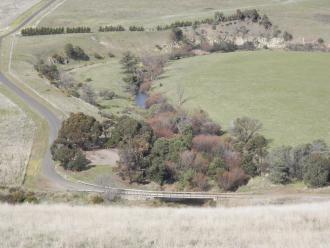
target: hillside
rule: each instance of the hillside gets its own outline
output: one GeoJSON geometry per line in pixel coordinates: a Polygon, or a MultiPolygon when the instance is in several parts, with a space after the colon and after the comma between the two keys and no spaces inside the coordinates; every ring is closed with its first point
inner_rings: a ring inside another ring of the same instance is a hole
{"type": "Polygon", "coordinates": [[[174,104],[177,100],[177,86],[183,86],[187,100],[184,106],[191,109],[200,108],[207,110],[211,117],[221,123],[223,127],[228,128],[232,120],[241,116],[247,116],[258,119],[264,124],[263,133],[273,140],[273,145],[293,145],[321,138],[330,141],[330,130],[328,124],[330,120],[330,116],[326,110],[330,103],[328,96],[330,92],[330,85],[328,81],[330,74],[328,69],[330,58],[329,53],[301,53],[266,51],[258,52],[243,52],[223,54],[215,54],[190,58],[171,63],[167,68],[163,78],[155,83],[155,91],[164,93],[174,104]]]}

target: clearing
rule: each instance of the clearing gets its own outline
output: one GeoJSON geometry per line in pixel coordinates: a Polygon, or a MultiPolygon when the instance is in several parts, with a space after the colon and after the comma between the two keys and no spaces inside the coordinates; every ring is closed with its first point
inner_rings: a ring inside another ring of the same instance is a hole
{"type": "Polygon", "coordinates": [[[184,59],[174,62],[169,65],[163,78],[155,83],[155,90],[162,92],[173,102],[177,101],[176,92],[179,85],[185,89],[185,97],[187,101],[184,106],[191,109],[200,108],[207,111],[213,119],[219,122],[226,130],[229,126],[231,121],[238,117],[246,116],[258,119],[263,123],[265,137],[273,139],[273,145],[293,145],[311,141],[317,139],[323,139],[330,143],[330,113],[328,107],[330,103],[330,87],[329,78],[330,54],[324,53],[277,52],[259,51],[257,52],[240,52],[224,54],[215,54],[184,59]]]}

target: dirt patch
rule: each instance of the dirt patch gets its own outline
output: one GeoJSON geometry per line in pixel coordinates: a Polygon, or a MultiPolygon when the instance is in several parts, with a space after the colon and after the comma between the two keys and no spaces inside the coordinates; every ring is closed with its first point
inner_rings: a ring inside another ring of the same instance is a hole
{"type": "Polygon", "coordinates": [[[90,160],[92,165],[103,165],[116,166],[119,159],[118,151],[114,149],[105,149],[103,150],[87,151],[86,154],[87,159],[90,160]]]}

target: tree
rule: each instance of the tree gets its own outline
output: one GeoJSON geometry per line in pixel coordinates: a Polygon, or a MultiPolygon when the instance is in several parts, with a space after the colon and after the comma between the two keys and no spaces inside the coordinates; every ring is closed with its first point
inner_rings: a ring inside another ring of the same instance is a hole
{"type": "Polygon", "coordinates": [[[292,34],[291,34],[286,31],[284,31],[283,35],[283,39],[286,41],[291,41],[293,38],[292,34]]]}
{"type": "Polygon", "coordinates": [[[75,60],[84,60],[86,61],[90,59],[89,57],[81,47],[77,46],[74,47],[73,45],[69,43],[70,44],[66,44],[64,49],[67,56],[72,59],[75,60]]]}
{"type": "Polygon", "coordinates": [[[310,157],[306,162],[306,164],[304,168],[304,182],[309,185],[313,187],[319,187],[327,185],[329,181],[330,159],[326,156],[322,154],[314,154],[310,156],[310,157]]]}
{"type": "Polygon", "coordinates": [[[74,171],[80,171],[85,170],[88,164],[90,164],[90,162],[80,150],[77,150],[76,155],[75,153],[74,159],[66,164],[65,168],[74,171]]]}
{"type": "Polygon", "coordinates": [[[182,30],[181,29],[176,27],[177,28],[173,28],[172,31],[171,36],[173,41],[175,42],[179,42],[183,40],[184,39],[184,35],[182,30]]]}
{"type": "Polygon", "coordinates": [[[149,162],[144,159],[143,155],[135,145],[133,142],[129,142],[127,145],[120,149],[119,153],[120,157],[119,166],[119,173],[121,177],[125,179],[127,176],[130,182],[131,183],[136,182],[140,183],[144,183],[146,179],[146,168],[149,162]]]}
{"type": "Polygon", "coordinates": [[[68,144],[75,145],[80,148],[86,150],[99,145],[99,139],[102,133],[102,126],[94,117],[88,116],[82,113],[72,113],[67,120],[64,121],[58,135],[57,143],[68,144]]]}
{"type": "Polygon", "coordinates": [[[62,144],[57,142],[52,145],[51,149],[52,157],[53,155],[53,160],[61,162],[60,163],[60,165],[66,169],[74,171],[81,171],[85,169],[90,162],[85,156],[82,151],[73,145],[66,144],[62,144]]]}
{"type": "Polygon", "coordinates": [[[292,163],[291,154],[291,147],[281,147],[276,149],[275,149],[269,154],[268,158],[270,174],[270,180],[275,183],[278,184],[285,184],[289,182],[290,182],[291,178],[290,177],[290,168],[292,163]]]}
{"type": "Polygon", "coordinates": [[[246,117],[242,117],[244,118],[239,118],[234,121],[230,129],[230,131],[234,139],[233,142],[234,147],[237,151],[241,153],[242,157],[243,167],[246,173],[251,176],[255,176],[260,174],[262,170],[264,159],[267,154],[267,150],[269,142],[266,138],[259,133],[262,128],[262,124],[257,120],[246,117]]]}

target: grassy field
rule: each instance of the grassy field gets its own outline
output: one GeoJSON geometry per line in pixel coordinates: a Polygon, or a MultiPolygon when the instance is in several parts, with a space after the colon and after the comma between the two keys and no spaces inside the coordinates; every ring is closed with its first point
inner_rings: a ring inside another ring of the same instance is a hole
{"type": "Polygon", "coordinates": [[[259,247],[276,248],[290,247],[295,248],[308,248],[312,247],[319,248],[327,247],[329,242],[330,222],[330,203],[315,203],[313,204],[228,208],[139,208],[117,207],[85,207],[61,205],[18,205],[14,206],[0,205],[0,242],[5,247],[126,247],[157,247],[161,248],[170,247],[221,247],[225,248],[234,247],[255,248],[259,247]]]}
{"type": "Polygon", "coordinates": [[[322,138],[330,143],[330,115],[328,108],[330,101],[329,67],[330,63],[330,55],[325,53],[301,53],[260,51],[262,52],[243,52],[224,54],[216,54],[185,59],[172,63],[167,69],[163,79],[155,83],[157,91],[164,92],[172,101],[176,101],[176,91],[179,84],[185,88],[185,97],[189,100],[184,104],[188,108],[201,108],[209,112],[210,116],[227,128],[232,120],[238,117],[246,116],[258,119],[264,124],[264,134],[269,138],[274,139],[273,145],[292,144],[297,144],[322,138]]]}
{"type": "Polygon", "coordinates": [[[21,37],[16,39],[13,60],[13,71],[18,74],[22,81],[23,81],[33,88],[66,113],[81,111],[91,115],[97,116],[97,109],[75,98],[68,97],[59,90],[52,86],[45,80],[39,77],[33,66],[41,59],[46,60],[55,53],[63,54],[65,44],[71,43],[82,47],[91,58],[89,62],[76,62],[72,61],[70,64],[60,67],[61,70],[68,71],[78,83],[86,83],[87,78],[93,79],[88,84],[98,92],[104,89],[108,89],[114,91],[121,98],[108,101],[104,101],[100,102],[102,106],[114,113],[119,113],[128,107],[132,107],[134,103],[128,93],[124,91],[124,84],[122,81],[121,67],[119,61],[123,53],[129,50],[139,55],[153,54],[151,53],[159,54],[167,51],[159,51],[156,47],[156,45],[164,46],[169,43],[169,36],[168,32],[153,33],[136,33],[125,32],[113,34],[106,33],[104,34],[82,34],[29,37],[21,37]],[[100,60],[93,58],[96,52],[106,59],[100,60]],[[111,58],[107,55],[110,51],[116,58],[111,58]],[[38,46],[35,45],[37,41],[38,46]]]}
{"type": "Polygon", "coordinates": [[[128,26],[134,24],[143,25],[147,27],[154,27],[159,24],[164,24],[178,20],[188,20],[212,16],[214,12],[220,10],[226,13],[229,13],[237,9],[252,8],[256,8],[270,16],[274,23],[284,30],[288,30],[296,35],[301,40],[304,36],[307,40],[312,39],[316,39],[321,36],[330,42],[330,27],[329,14],[330,2],[327,0],[237,0],[233,1],[229,0],[213,0],[209,1],[193,0],[176,1],[172,0],[164,2],[160,0],[124,1],[117,1],[111,0],[107,1],[99,0],[92,1],[84,0],[66,0],[66,2],[49,15],[44,18],[39,25],[48,26],[88,25],[96,28],[101,25],[114,24],[122,24],[128,26]]]}
{"type": "Polygon", "coordinates": [[[2,0],[0,3],[0,31],[8,25],[16,18],[38,2],[40,2],[40,0],[26,0],[22,1],[12,0],[2,0]]]}

